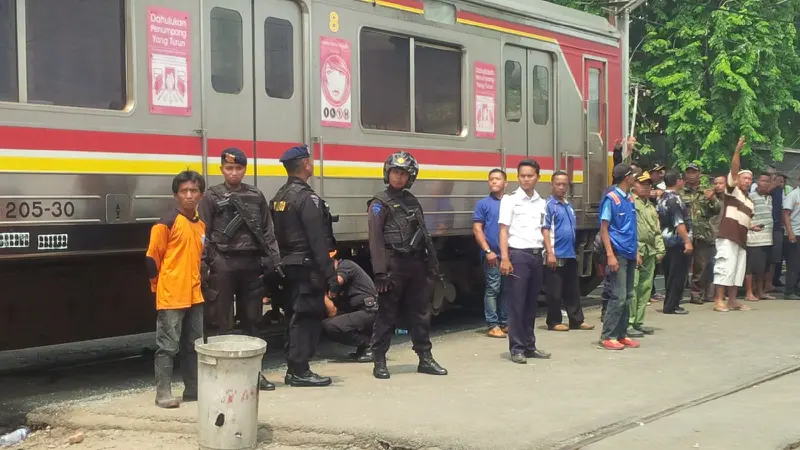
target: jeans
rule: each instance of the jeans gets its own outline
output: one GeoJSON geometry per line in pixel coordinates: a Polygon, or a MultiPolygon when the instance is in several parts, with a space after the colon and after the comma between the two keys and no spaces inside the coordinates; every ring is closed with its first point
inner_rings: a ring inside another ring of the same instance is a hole
{"type": "Polygon", "coordinates": [[[629,322],[630,308],[634,294],[634,285],[636,268],[636,261],[627,259],[622,256],[618,257],[619,267],[618,272],[612,272],[607,269],[606,283],[606,287],[610,292],[610,296],[604,318],[601,339],[622,339],[627,337],[627,330],[629,322]]]}
{"type": "Polygon", "coordinates": [[[502,277],[499,270],[499,258],[495,267],[489,267],[484,260],[485,280],[485,293],[484,300],[485,316],[486,322],[489,328],[497,326],[504,326],[508,323],[507,314],[507,306],[505,300],[501,297],[502,283],[502,277]]]}

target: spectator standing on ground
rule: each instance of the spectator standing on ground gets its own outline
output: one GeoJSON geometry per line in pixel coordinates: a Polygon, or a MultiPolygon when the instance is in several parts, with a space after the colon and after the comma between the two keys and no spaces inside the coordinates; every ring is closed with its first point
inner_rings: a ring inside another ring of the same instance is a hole
{"type": "Polygon", "coordinates": [[[629,165],[619,164],[613,168],[612,175],[615,186],[604,196],[600,206],[600,235],[606,253],[607,265],[606,288],[611,294],[604,317],[601,341],[604,348],[611,350],[622,350],[627,347],[636,348],[641,344],[627,336],[630,308],[634,293],[633,288],[637,263],[641,262],[637,252],[637,225],[634,198],[628,193],[635,179],[629,165]]]}
{"type": "Polygon", "coordinates": [[[772,197],[770,193],[772,178],[770,174],[764,173],[757,178],[757,189],[751,192],[749,196],[754,205],[754,214],[752,220],[753,227],[761,227],[758,231],[751,229],[747,234],[746,290],[745,300],[750,301],[757,301],[761,299],[774,299],[774,297],[768,296],[764,288],[767,271],[767,266],[771,256],[773,219],[772,218],[772,197]]]}
{"type": "MultiPolygon", "coordinates": [[[[665,173],[665,167],[657,161],[649,171],[652,183],[651,184],[651,189],[650,200],[654,207],[657,207],[658,203],[666,188],[665,184],[663,180],[665,173]]],[[[664,273],[662,263],[657,263],[653,273],[651,301],[657,302],[664,299],[663,293],[659,293],[655,284],[655,276],[659,273],[664,273]]]]}
{"type": "Polygon", "coordinates": [[[634,186],[636,215],[637,219],[638,252],[641,262],[635,274],[634,280],[635,292],[634,299],[630,307],[630,313],[628,335],[633,336],[655,333],[653,328],[644,326],[644,318],[652,287],[652,278],[656,263],[662,260],[666,252],[660,228],[658,215],[656,209],[649,200],[652,181],[648,172],[645,172],[638,177],[634,186]]]}
{"type": "Polygon", "coordinates": [[[752,183],[752,172],[748,170],[741,170],[740,153],[745,144],[745,139],[743,135],[739,140],[731,162],[731,169],[728,175],[723,204],[723,214],[720,222],[719,235],[715,242],[716,252],[714,268],[714,282],[716,286],[715,305],[714,310],[720,312],[727,312],[731,310],[748,311],[749,307],[737,301],[737,289],[743,285],[746,268],[746,255],[747,235],[751,227],[751,218],[753,214],[754,206],[748,195],[749,190],[752,183]],[[724,305],[724,294],[727,289],[728,296],[728,306],[724,305]]]}
{"type": "Polygon", "coordinates": [[[586,324],[580,300],[577,260],[575,249],[576,245],[576,228],[577,222],[574,210],[565,197],[569,183],[569,178],[566,172],[556,171],[551,178],[552,194],[546,204],[546,215],[542,230],[546,254],[546,263],[545,276],[548,311],[547,320],[548,329],[554,331],[567,331],[571,329],[590,330],[594,329],[593,325],[586,324]],[[569,326],[562,324],[561,304],[562,300],[569,320],[569,326]]]}
{"type": "MultiPolygon", "coordinates": [[[[786,230],[786,237],[784,242],[786,262],[785,298],[792,300],[800,300],[800,294],[797,290],[798,275],[800,275],[800,246],[797,238],[800,233],[800,189],[796,188],[787,195],[783,205],[783,223],[786,230]]],[[[800,176],[798,180],[800,187],[800,176]]]]}
{"type": "Polygon", "coordinates": [[[686,168],[684,178],[684,186],[680,193],[681,199],[689,209],[691,214],[693,245],[691,272],[691,303],[698,304],[703,304],[704,295],[711,280],[706,270],[713,253],[714,239],[711,227],[711,219],[721,211],[721,203],[717,198],[712,187],[704,190],[700,188],[701,167],[696,163],[692,162],[686,168]]]}
{"type": "Polygon", "coordinates": [[[786,180],[785,176],[776,172],[771,178],[770,194],[772,201],[772,217],[773,221],[772,238],[772,245],[768,262],[768,271],[765,283],[765,293],[775,292],[777,286],[781,286],[780,277],[782,271],[783,257],[783,238],[784,230],[782,218],[783,202],[785,195],[784,191],[786,180]]]}
{"type": "Polygon", "coordinates": [[[487,324],[489,337],[500,338],[507,337],[508,326],[507,307],[501,295],[502,284],[503,280],[499,268],[500,261],[499,228],[498,222],[501,202],[507,183],[506,173],[500,169],[493,169],[488,174],[489,195],[478,202],[473,215],[473,235],[481,250],[485,277],[484,312],[487,324]]]}
{"type": "MultiPolygon", "coordinates": [[[[706,302],[714,302],[715,291],[713,281],[714,260],[716,253],[715,247],[711,248],[711,256],[706,271],[706,276],[709,280],[706,290],[704,300],[706,302]]],[[[718,201],[722,204],[725,194],[725,190],[727,183],[727,178],[724,174],[713,178],[713,188],[714,194],[718,201]]],[[[714,216],[709,221],[712,231],[712,235],[715,243],[719,233],[719,225],[724,211],[720,207],[720,212],[714,216]]]]}
{"type": "Polygon", "coordinates": [[[683,186],[683,180],[677,171],[669,169],[664,177],[666,190],[659,201],[657,209],[659,214],[661,228],[666,250],[663,266],[665,275],[666,293],[663,308],[663,314],[689,314],[686,310],[680,306],[686,284],[686,280],[693,250],[692,239],[692,222],[689,208],[681,199],[679,193],[683,186]]]}

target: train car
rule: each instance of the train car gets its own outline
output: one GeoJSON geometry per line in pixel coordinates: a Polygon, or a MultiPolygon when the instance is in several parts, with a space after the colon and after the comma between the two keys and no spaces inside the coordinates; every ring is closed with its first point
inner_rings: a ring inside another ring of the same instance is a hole
{"type": "MultiPolygon", "coordinates": [[[[144,267],[144,253],[152,223],[172,207],[171,178],[186,167],[203,172],[210,184],[220,183],[219,156],[224,147],[239,147],[251,158],[246,182],[257,185],[269,199],[286,176],[277,159],[284,149],[303,142],[313,148],[317,172],[312,184],[341,218],[334,228],[343,253],[368,267],[366,201],[382,187],[381,163],[396,149],[410,150],[422,165],[414,191],[425,207],[428,227],[441,254],[445,275],[461,299],[481,297],[482,279],[478,252],[471,233],[473,207],[487,192],[487,172],[494,167],[506,168],[513,189],[517,162],[532,157],[542,166],[539,194],[548,196],[550,175],[556,170],[567,170],[571,176],[570,196],[579,217],[582,284],[590,287],[595,280],[589,249],[597,230],[597,207],[608,180],[609,138],[621,137],[621,36],[606,19],[535,0],[58,0],[0,0],[0,325],[0,351],[152,331],[155,315],[144,267]]],[[[434,296],[436,311],[444,309],[453,296],[446,288],[434,296]]]]}

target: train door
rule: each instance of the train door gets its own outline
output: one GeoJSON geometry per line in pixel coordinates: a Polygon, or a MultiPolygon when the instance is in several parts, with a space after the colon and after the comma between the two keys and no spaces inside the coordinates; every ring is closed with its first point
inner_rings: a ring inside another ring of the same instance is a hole
{"type": "MultiPolygon", "coordinates": [[[[549,53],[535,50],[527,50],[527,69],[528,91],[527,99],[528,109],[527,125],[528,145],[528,155],[539,162],[542,171],[547,171],[551,174],[557,169],[554,145],[554,129],[552,117],[552,103],[551,99],[552,85],[552,59],[549,53]]],[[[540,177],[540,184],[536,185],[539,194],[546,197],[550,195],[551,185],[540,177]]],[[[548,173],[544,172],[543,176],[548,173]]]]}
{"type": "Polygon", "coordinates": [[[606,110],[607,104],[606,93],[605,62],[585,58],[584,63],[584,96],[586,115],[586,156],[587,166],[586,174],[590,175],[587,182],[588,190],[588,209],[598,209],[601,200],[609,181],[607,177],[609,163],[606,142],[607,137],[606,132],[606,110]]]}
{"type": "Polygon", "coordinates": [[[503,144],[506,158],[503,164],[509,168],[516,168],[516,163],[521,158],[508,158],[508,156],[517,155],[526,156],[528,147],[528,104],[526,100],[528,95],[527,60],[527,49],[506,45],[504,51],[504,103],[505,107],[504,120],[503,144]]]}
{"type": "Polygon", "coordinates": [[[282,168],[268,162],[278,158],[281,152],[290,147],[306,141],[304,132],[303,45],[302,13],[298,4],[291,0],[254,0],[254,40],[255,116],[256,155],[259,160],[258,175],[261,189],[268,195],[284,181],[285,173],[282,168]],[[276,186],[266,186],[268,176],[280,176],[268,180],[276,186]]]}
{"type": "MultiPolygon", "coordinates": [[[[222,181],[218,168],[221,151],[228,147],[235,146],[243,150],[252,160],[255,153],[253,87],[252,8],[251,0],[203,0],[202,4],[203,30],[202,56],[205,75],[203,81],[203,127],[206,131],[208,172],[210,183],[215,184],[222,181]]],[[[248,183],[255,183],[254,164],[248,164],[247,174],[244,181],[248,183]]]]}

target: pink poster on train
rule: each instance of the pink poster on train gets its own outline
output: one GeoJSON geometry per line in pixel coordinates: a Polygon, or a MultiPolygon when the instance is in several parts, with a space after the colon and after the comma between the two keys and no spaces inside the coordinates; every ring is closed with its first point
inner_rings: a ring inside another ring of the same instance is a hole
{"type": "Polygon", "coordinates": [[[497,74],[495,65],[479,62],[475,62],[474,82],[475,108],[475,136],[479,138],[488,138],[492,139],[496,137],[496,99],[497,99],[496,86],[497,74]]]}
{"type": "Polygon", "coordinates": [[[322,36],[320,44],[321,89],[321,120],[322,126],[344,128],[350,128],[352,112],[351,105],[351,47],[349,41],[341,39],[322,36]]]}
{"type": "Polygon", "coordinates": [[[191,116],[190,69],[190,62],[189,14],[185,12],[156,7],[147,7],[148,65],[150,89],[149,102],[151,114],[160,114],[182,116],[191,116]]]}

